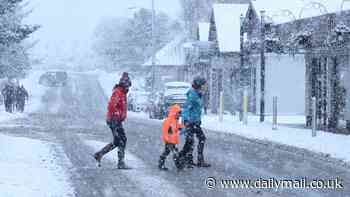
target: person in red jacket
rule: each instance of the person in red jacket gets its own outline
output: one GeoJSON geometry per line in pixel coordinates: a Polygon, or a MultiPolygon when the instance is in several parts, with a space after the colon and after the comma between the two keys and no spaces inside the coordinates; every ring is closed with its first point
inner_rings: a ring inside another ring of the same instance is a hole
{"type": "Polygon", "coordinates": [[[113,92],[108,104],[107,120],[107,124],[110,128],[112,132],[113,138],[113,142],[108,144],[98,152],[93,155],[100,167],[100,163],[103,156],[117,147],[118,147],[118,169],[128,169],[124,161],[125,154],[125,150],[127,139],[122,123],[126,119],[127,115],[127,94],[131,86],[131,82],[128,73],[124,72],[118,84],[113,88],[113,92]]]}

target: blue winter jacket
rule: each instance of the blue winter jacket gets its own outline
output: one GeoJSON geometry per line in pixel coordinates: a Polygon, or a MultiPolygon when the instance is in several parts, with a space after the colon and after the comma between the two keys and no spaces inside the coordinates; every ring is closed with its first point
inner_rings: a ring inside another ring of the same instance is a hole
{"type": "Polygon", "coordinates": [[[202,97],[197,91],[192,88],[186,93],[187,98],[182,111],[182,117],[184,121],[188,121],[190,123],[197,123],[201,121],[201,115],[203,106],[203,102],[202,97]]]}

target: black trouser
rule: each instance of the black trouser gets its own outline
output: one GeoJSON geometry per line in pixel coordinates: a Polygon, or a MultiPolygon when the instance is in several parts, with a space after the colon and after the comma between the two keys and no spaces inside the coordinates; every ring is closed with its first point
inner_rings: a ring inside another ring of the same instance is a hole
{"type": "Polygon", "coordinates": [[[24,111],[25,101],[24,99],[19,99],[16,104],[18,104],[16,106],[18,111],[23,112],[24,111]]]}
{"type": "Polygon", "coordinates": [[[123,161],[125,156],[125,150],[127,139],[122,123],[118,123],[113,121],[111,122],[107,122],[107,123],[110,128],[112,132],[113,138],[113,143],[114,147],[118,147],[118,159],[119,161],[123,161]]]}
{"type": "Polygon", "coordinates": [[[112,122],[107,122],[107,124],[110,128],[112,132],[113,138],[113,142],[108,144],[102,149],[98,152],[95,154],[98,155],[102,158],[102,156],[113,150],[117,147],[118,147],[118,158],[119,162],[123,162],[124,160],[125,154],[125,150],[127,139],[125,132],[122,126],[122,123],[114,122],[116,121],[110,121],[112,122]]]}
{"type": "Polygon", "coordinates": [[[8,112],[12,113],[13,111],[13,103],[11,99],[5,99],[5,108],[6,112],[8,112]]]}
{"type": "Polygon", "coordinates": [[[163,153],[161,154],[159,162],[159,167],[163,166],[167,157],[171,152],[175,153],[174,157],[175,156],[176,158],[178,151],[178,150],[175,144],[165,144],[165,148],[163,153]]]}
{"type": "Polygon", "coordinates": [[[198,154],[198,163],[203,162],[204,162],[204,154],[203,156],[205,141],[206,141],[206,137],[201,127],[198,125],[190,124],[186,129],[186,136],[185,143],[183,147],[183,148],[179,154],[180,159],[181,158],[185,158],[186,162],[188,163],[192,163],[193,161],[194,138],[194,136],[195,134],[198,140],[198,144],[197,148],[198,154]]]}

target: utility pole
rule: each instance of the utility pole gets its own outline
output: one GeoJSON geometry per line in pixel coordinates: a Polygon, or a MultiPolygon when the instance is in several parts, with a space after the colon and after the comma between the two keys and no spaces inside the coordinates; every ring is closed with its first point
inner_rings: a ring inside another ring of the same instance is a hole
{"type": "Polygon", "coordinates": [[[263,9],[261,12],[260,10],[261,18],[261,41],[260,58],[260,62],[261,66],[260,71],[260,122],[264,122],[265,118],[265,12],[263,9]]]}
{"type": "Polygon", "coordinates": [[[241,13],[240,20],[240,66],[239,83],[239,102],[240,100],[239,107],[239,120],[242,121],[243,121],[243,92],[244,82],[243,84],[244,76],[244,55],[244,33],[243,26],[244,18],[242,14],[241,13]]]}
{"type": "Polygon", "coordinates": [[[155,91],[155,84],[156,80],[155,79],[155,58],[156,60],[155,54],[156,56],[155,47],[155,7],[154,0],[152,0],[152,31],[151,35],[152,39],[152,59],[151,57],[152,65],[151,71],[152,73],[152,95],[154,95],[155,91]]]}

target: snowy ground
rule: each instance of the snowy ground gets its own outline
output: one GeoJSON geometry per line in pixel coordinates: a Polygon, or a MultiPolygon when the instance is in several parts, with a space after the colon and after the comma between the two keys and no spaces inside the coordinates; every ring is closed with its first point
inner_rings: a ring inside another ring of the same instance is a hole
{"type": "Polygon", "coordinates": [[[73,196],[73,190],[67,178],[66,172],[58,165],[53,153],[57,147],[53,144],[37,140],[15,137],[11,137],[0,134],[0,173],[1,177],[0,184],[1,197],[18,197],[22,196],[33,197],[45,197],[73,196]]]}
{"type": "Polygon", "coordinates": [[[280,123],[291,125],[289,126],[278,126],[278,130],[272,130],[271,118],[268,118],[266,123],[258,123],[258,117],[254,116],[248,121],[248,125],[244,125],[240,122],[239,122],[237,117],[227,116],[224,117],[224,121],[220,123],[217,116],[205,116],[203,119],[203,127],[212,130],[237,134],[246,137],[250,138],[270,141],[306,149],[316,152],[327,154],[333,157],[350,162],[350,149],[344,149],[344,147],[350,147],[350,136],[346,136],[322,131],[318,131],[317,137],[312,137],[310,129],[292,128],[293,124],[297,126],[304,123],[303,121],[303,117],[290,117],[292,116],[284,117],[280,117],[280,123]]]}
{"type": "MultiPolygon", "coordinates": [[[[14,196],[43,197],[74,196],[74,190],[70,183],[68,174],[62,166],[63,164],[69,166],[69,162],[66,158],[63,151],[59,145],[47,141],[37,140],[21,137],[11,137],[7,135],[0,134],[0,175],[1,179],[0,184],[0,189],[1,197],[16,197],[14,196]],[[60,160],[56,159],[59,154],[60,160]]],[[[42,98],[48,88],[38,84],[39,78],[45,71],[31,71],[26,79],[20,82],[29,91],[29,100],[26,105],[24,113],[14,112],[13,114],[5,112],[3,104],[0,107],[0,127],[7,133],[11,133],[8,129],[13,128],[17,125],[9,123],[14,120],[26,118],[30,113],[37,112],[42,106],[42,98]]],[[[26,131],[33,129],[35,127],[30,127],[26,124],[21,124],[21,128],[25,128],[26,131]]],[[[22,134],[26,133],[22,129],[22,134]]]]}

